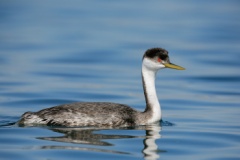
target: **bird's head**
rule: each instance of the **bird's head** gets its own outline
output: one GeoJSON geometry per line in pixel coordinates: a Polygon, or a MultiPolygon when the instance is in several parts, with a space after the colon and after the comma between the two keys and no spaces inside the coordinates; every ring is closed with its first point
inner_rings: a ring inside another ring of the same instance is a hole
{"type": "Polygon", "coordinates": [[[143,65],[149,69],[154,71],[158,71],[160,69],[164,68],[168,68],[180,70],[184,70],[186,69],[182,67],[174,64],[170,62],[168,54],[168,51],[164,50],[166,49],[158,48],[151,48],[146,51],[143,57],[143,65]]]}

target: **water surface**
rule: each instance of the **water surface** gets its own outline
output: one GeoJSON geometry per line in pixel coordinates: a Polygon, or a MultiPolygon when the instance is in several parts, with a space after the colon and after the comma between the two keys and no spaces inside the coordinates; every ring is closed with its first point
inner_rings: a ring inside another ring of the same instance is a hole
{"type": "Polygon", "coordinates": [[[240,105],[239,95],[240,81],[239,63],[240,55],[240,16],[239,2],[234,0],[206,1],[171,1],[167,2],[123,1],[114,2],[106,1],[57,1],[45,2],[24,0],[20,1],[0,1],[0,126],[0,159],[61,159],[183,159],[210,160],[223,160],[240,159],[240,127],[239,123],[240,105]],[[163,123],[154,125],[129,128],[62,128],[40,127],[20,127],[13,125],[25,111],[34,111],[61,104],[79,101],[88,101],[113,102],[127,104],[139,110],[144,110],[145,102],[141,84],[141,62],[144,51],[152,47],[162,47],[168,49],[171,61],[188,69],[181,71],[166,69],[160,71],[157,77],[156,86],[163,113],[163,123]]]}

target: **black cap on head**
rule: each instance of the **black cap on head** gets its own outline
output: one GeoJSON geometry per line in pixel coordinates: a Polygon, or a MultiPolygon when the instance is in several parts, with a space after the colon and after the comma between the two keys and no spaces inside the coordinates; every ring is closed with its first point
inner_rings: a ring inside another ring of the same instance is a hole
{"type": "Polygon", "coordinates": [[[153,59],[154,58],[160,58],[160,59],[165,61],[168,62],[169,62],[168,51],[162,48],[150,48],[152,49],[148,49],[145,53],[143,57],[143,58],[145,57],[153,59]]]}

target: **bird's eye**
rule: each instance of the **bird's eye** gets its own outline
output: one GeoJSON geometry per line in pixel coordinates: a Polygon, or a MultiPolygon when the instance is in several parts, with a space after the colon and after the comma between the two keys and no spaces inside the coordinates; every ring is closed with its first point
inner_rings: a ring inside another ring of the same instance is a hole
{"type": "Polygon", "coordinates": [[[162,59],[158,58],[158,62],[162,62],[162,59]]]}

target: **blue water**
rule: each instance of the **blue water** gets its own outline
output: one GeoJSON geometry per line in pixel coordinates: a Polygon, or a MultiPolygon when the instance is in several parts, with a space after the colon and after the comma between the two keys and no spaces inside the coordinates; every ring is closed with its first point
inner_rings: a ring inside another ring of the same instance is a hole
{"type": "Polygon", "coordinates": [[[240,90],[240,62],[240,2],[235,0],[203,1],[120,1],[67,1],[57,0],[53,1],[1,0],[0,5],[0,132],[0,159],[7,160],[34,160],[49,159],[53,160],[90,159],[146,159],[225,160],[233,160],[240,159],[240,90]],[[162,47],[168,50],[172,62],[185,67],[186,71],[181,71],[166,69],[160,71],[157,77],[156,86],[163,113],[163,123],[159,125],[152,125],[133,128],[60,128],[38,127],[20,127],[13,125],[25,111],[35,111],[51,106],[79,101],[106,101],[127,104],[139,110],[144,110],[145,102],[141,84],[141,62],[144,51],[152,47],[162,47]]]}

